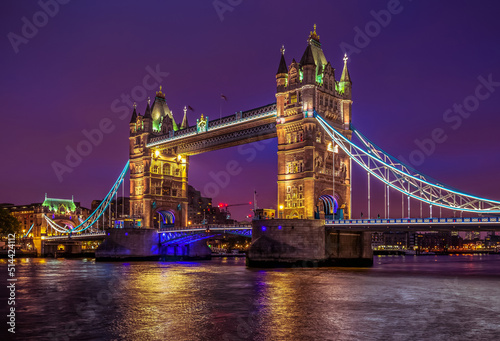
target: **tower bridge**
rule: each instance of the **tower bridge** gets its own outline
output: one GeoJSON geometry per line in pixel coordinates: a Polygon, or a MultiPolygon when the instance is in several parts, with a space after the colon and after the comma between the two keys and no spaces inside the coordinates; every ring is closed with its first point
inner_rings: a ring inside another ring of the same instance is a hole
{"type": "Polygon", "coordinates": [[[277,137],[278,143],[277,205],[282,208],[280,213],[283,218],[294,219],[313,219],[322,216],[335,216],[349,218],[351,214],[351,163],[347,154],[334,146],[314,115],[315,110],[321,112],[325,120],[348,139],[353,135],[350,129],[351,115],[351,81],[345,57],[341,79],[336,81],[334,68],[324,55],[318,35],[315,29],[309,37],[307,46],[299,63],[294,60],[287,66],[283,47],[276,77],[276,103],[210,121],[208,116],[201,116],[194,125],[189,126],[185,107],[182,123],[177,124],[166,102],[166,96],[161,90],[157,92],[153,103],[148,101],[143,116],[134,108],[130,123],[131,214],[142,216],[144,226],[162,228],[172,225],[179,227],[187,226],[187,187],[190,156],[259,140],[277,137]],[[159,219],[159,215],[170,217],[168,221],[159,219]]]}
{"type": "MultiPolygon", "coordinates": [[[[498,230],[500,222],[496,216],[471,218],[433,218],[432,207],[476,214],[500,215],[500,201],[479,197],[448,186],[406,165],[377,146],[352,125],[352,83],[348,68],[348,57],[344,56],[341,76],[337,80],[334,68],[324,55],[319,36],[314,29],[309,36],[305,50],[299,62],[294,59],[287,65],[283,47],[276,75],[276,103],[212,120],[202,114],[192,126],[188,123],[186,107],[182,122],[177,124],[167,104],[165,95],[160,88],[152,103],[149,99],[142,115],[134,105],[130,125],[129,147],[130,153],[129,161],[99,208],[85,221],[70,232],[80,233],[88,229],[101,216],[122,183],[126,172],[130,169],[130,214],[141,221],[144,233],[134,229],[110,232],[101,248],[106,257],[124,257],[139,245],[152,246],[145,253],[147,257],[157,255],[181,243],[193,245],[219,232],[216,228],[187,228],[187,189],[190,157],[201,153],[276,137],[278,146],[277,203],[279,219],[254,221],[251,228],[223,227],[224,231],[238,231],[253,238],[248,255],[249,264],[257,266],[308,260],[331,265],[343,260],[355,265],[368,265],[372,263],[370,242],[371,232],[388,230],[498,230]],[[352,219],[352,168],[353,162],[365,170],[368,178],[368,219],[352,219]],[[385,219],[370,219],[370,180],[380,181],[384,186],[385,219]],[[407,218],[391,219],[389,200],[390,192],[398,191],[407,202],[407,218]],[[429,205],[430,218],[413,219],[410,210],[410,199],[429,205]]],[[[198,247],[188,248],[181,252],[203,252],[198,247]]]]}

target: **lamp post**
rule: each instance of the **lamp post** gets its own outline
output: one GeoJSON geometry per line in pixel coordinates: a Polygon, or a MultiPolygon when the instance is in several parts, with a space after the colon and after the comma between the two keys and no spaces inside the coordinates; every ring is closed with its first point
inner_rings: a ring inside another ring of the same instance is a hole
{"type": "Polygon", "coordinates": [[[284,206],[282,205],[280,205],[279,208],[280,214],[280,218],[283,219],[283,210],[284,206]]]}

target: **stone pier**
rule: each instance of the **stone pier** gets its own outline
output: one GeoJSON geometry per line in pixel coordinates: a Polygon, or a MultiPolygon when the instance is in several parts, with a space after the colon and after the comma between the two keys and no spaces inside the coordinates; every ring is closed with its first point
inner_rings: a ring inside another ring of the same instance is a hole
{"type": "Polygon", "coordinates": [[[211,250],[206,244],[206,239],[189,244],[169,245],[162,245],[159,240],[158,229],[140,228],[124,228],[122,229],[109,229],[103,243],[96,249],[95,256],[97,261],[147,260],[190,260],[211,259],[211,250]]]}
{"type": "Polygon", "coordinates": [[[107,230],[107,234],[103,243],[96,249],[96,261],[117,260],[159,260],[159,241],[157,229],[135,228],[124,228],[122,229],[111,229],[107,230]]]}
{"type": "Polygon", "coordinates": [[[247,254],[247,265],[251,267],[290,267],[341,266],[368,267],[373,265],[373,253],[371,247],[371,234],[367,232],[355,232],[335,231],[325,226],[324,220],[276,219],[272,220],[258,220],[253,222],[252,231],[252,243],[247,254]]]}

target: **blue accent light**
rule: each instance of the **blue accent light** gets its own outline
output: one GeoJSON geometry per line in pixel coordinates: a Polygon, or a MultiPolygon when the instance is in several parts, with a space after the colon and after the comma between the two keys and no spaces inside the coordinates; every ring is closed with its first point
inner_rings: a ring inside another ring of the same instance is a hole
{"type": "Polygon", "coordinates": [[[107,235],[109,236],[110,234],[108,231],[107,235]]]}
{"type": "MultiPolygon", "coordinates": [[[[411,174],[406,173],[372,155],[372,153],[358,146],[346,138],[344,141],[349,145],[354,148],[362,151],[368,155],[377,162],[381,164],[385,167],[405,176],[431,186],[436,187],[436,184],[434,184],[411,174]]],[[[387,181],[375,173],[371,172],[367,166],[359,163],[349,149],[341,144],[338,144],[350,158],[355,160],[362,168],[371,173],[371,175],[378,179],[387,185],[401,192],[400,188],[399,188],[392,183],[387,181]]],[[[455,194],[467,196],[471,198],[497,204],[500,204],[500,201],[487,199],[465,193],[437,183],[437,186],[441,187],[447,191],[455,194]]],[[[325,128],[327,127],[339,135],[340,133],[328,123],[319,115],[314,114],[318,121],[330,136],[334,139],[336,138],[325,128]]],[[[456,209],[449,206],[423,199],[411,193],[404,192],[405,195],[415,199],[432,205],[452,209],[456,209]]],[[[413,168],[408,166],[380,149],[385,155],[400,164],[408,168],[413,170],[413,168]]],[[[461,208],[460,210],[466,212],[478,212],[478,210],[461,208]]],[[[499,211],[484,211],[482,212],[495,213],[499,211]]],[[[416,173],[423,175],[417,171],[416,173]]]]}
{"type": "Polygon", "coordinates": [[[126,231],[125,236],[128,236],[128,232],[127,233],[126,231]]]}
{"type": "Polygon", "coordinates": [[[162,218],[164,224],[167,225],[174,225],[175,221],[175,213],[171,210],[166,210],[168,211],[161,210],[163,211],[158,211],[158,212],[162,218]]]}
{"type": "Polygon", "coordinates": [[[281,224],[279,227],[278,225],[278,229],[281,230],[282,228],[281,224]]]}
{"type": "Polygon", "coordinates": [[[31,231],[34,225],[34,223],[33,223],[28,231],[24,236],[25,237],[27,237],[31,231]]]}
{"type": "Polygon", "coordinates": [[[262,231],[266,231],[266,227],[264,226],[262,226],[262,231]]]}
{"type": "Polygon", "coordinates": [[[128,171],[130,162],[128,160],[124,168],[120,174],[120,175],[110,191],[108,193],[104,199],[92,214],[79,225],[74,228],[70,231],[74,233],[78,232],[82,232],[91,227],[104,213],[106,209],[112,201],[110,200],[97,218],[95,218],[94,223],[91,224],[85,228],[80,230],[76,230],[79,228],[83,225],[88,221],[92,219],[94,219],[94,217],[99,209],[106,201],[110,195],[113,196],[118,189],[120,185],[123,181],[127,171],[128,171]]]}
{"type": "Polygon", "coordinates": [[[324,206],[324,210],[326,215],[331,215],[337,213],[338,208],[338,204],[336,199],[331,195],[323,195],[318,198],[323,202],[324,206]]]}

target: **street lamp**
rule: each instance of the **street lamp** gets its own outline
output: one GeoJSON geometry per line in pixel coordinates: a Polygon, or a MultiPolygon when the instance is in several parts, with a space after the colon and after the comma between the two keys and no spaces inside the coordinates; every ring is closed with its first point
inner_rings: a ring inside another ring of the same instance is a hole
{"type": "Polygon", "coordinates": [[[280,214],[280,218],[283,219],[283,210],[284,206],[282,205],[279,206],[280,214]]]}

